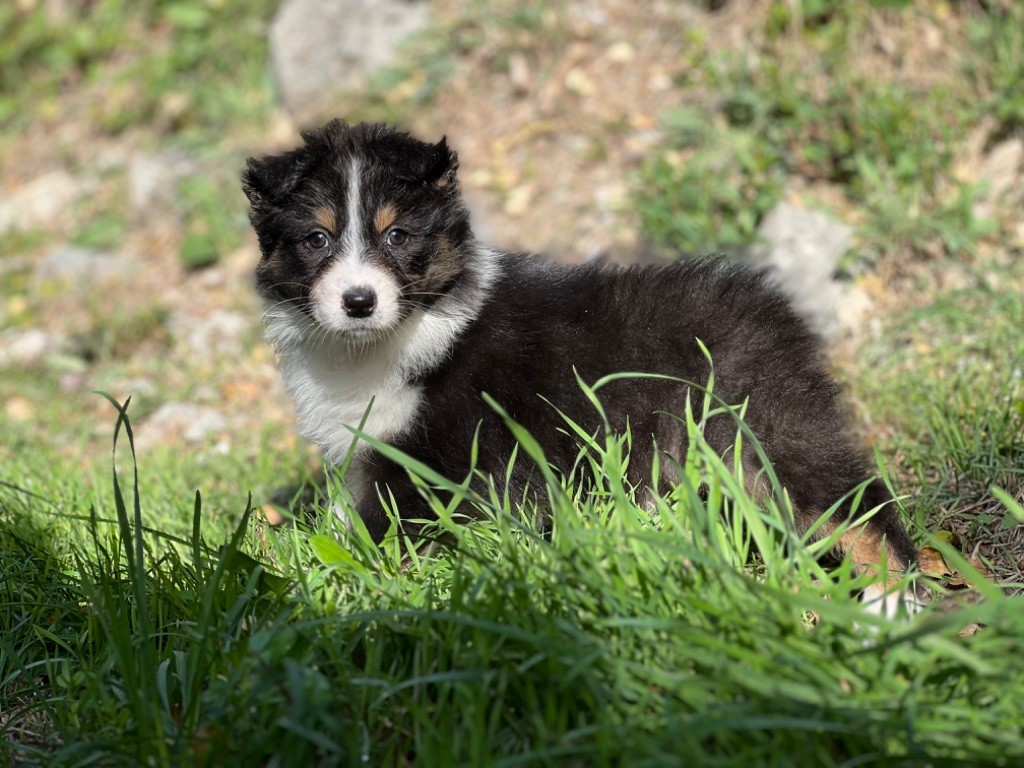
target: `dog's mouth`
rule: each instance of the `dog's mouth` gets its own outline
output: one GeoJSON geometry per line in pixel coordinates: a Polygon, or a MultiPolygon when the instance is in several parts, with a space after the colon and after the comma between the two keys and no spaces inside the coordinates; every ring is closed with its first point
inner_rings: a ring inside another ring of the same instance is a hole
{"type": "Polygon", "coordinates": [[[332,329],[337,336],[353,344],[366,345],[377,341],[387,336],[392,329],[379,327],[350,327],[352,328],[332,329]]]}
{"type": "Polygon", "coordinates": [[[396,325],[373,317],[354,319],[337,312],[328,313],[326,317],[322,312],[314,311],[314,322],[323,330],[339,339],[353,343],[363,345],[374,342],[387,336],[394,332],[396,325]]]}

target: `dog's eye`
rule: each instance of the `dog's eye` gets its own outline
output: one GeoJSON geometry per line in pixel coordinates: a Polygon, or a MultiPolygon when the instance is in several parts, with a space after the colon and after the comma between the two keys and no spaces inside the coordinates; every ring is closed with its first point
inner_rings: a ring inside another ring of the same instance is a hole
{"type": "Polygon", "coordinates": [[[409,233],[403,230],[396,228],[392,228],[387,234],[386,242],[390,246],[399,246],[405,243],[408,239],[409,233]]]}
{"type": "Polygon", "coordinates": [[[327,247],[329,240],[325,233],[318,231],[309,235],[306,239],[306,243],[311,249],[319,250],[327,247]]]}

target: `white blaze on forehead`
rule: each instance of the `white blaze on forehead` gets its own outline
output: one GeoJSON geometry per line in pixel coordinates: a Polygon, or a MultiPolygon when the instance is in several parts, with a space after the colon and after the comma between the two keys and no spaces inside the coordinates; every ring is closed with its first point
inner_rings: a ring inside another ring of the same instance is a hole
{"type": "Polygon", "coordinates": [[[337,252],[331,265],[315,282],[310,295],[315,318],[326,328],[352,334],[371,334],[391,328],[398,322],[400,293],[398,284],[392,274],[382,267],[366,262],[367,246],[363,235],[361,162],[353,157],[349,163],[346,190],[346,220],[337,252]],[[359,318],[350,317],[344,310],[343,293],[356,288],[371,288],[376,295],[376,304],[372,315],[359,318]]]}
{"type": "Polygon", "coordinates": [[[341,247],[339,257],[344,260],[361,261],[365,250],[365,244],[363,236],[363,224],[361,216],[361,165],[358,159],[353,156],[349,165],[349,175],[346,192],[347,199],[346,203],[347,219],[341,241],[341,247]]]}

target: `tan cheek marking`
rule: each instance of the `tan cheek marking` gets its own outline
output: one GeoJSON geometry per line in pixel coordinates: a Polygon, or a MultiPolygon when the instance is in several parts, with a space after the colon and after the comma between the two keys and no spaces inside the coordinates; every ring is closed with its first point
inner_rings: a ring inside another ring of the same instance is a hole
{"type": "Polygon", "coordinates": [[[386,203],[379,208],[376,213],[374,219],[374,224],[377,232],[382,233],[392,225],[397,218],[398,214],[397,208],[391,203],[386,203]]]}
{"type": "Polygon", "coordinates": [[[336,225],[336,220],[334,211],[327,207],[318,207],[314,213],[314,217],[317,223],[328,232],[334,234],[336,225]]]}
{"type": "Polygon", "coordinates": [[[457,275],[461,268],[459,254],[448,237],[441,235],[437,239],[438,252],[432,261],[423,279],[425,289],[440,287],[444,285],[457,275]]]}

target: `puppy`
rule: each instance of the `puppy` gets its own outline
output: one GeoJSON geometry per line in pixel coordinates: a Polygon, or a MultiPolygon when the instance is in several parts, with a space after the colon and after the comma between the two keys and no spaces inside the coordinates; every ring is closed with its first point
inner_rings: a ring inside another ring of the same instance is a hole
{"type": "MultiPolygon", "coordinates": [[[[837,387],[827,373],[815,337],[762,276],[715,259],[647,268],[562,265],[523,255],[495,252],[475,240],[457,178],[457,156],[445,143],[427,144],[381,124],[331,123],[303,134],[304,145],[288,153],[250,160],[242,179],[262,254],[256,273],[257,289],[266,303],[265,322],[304,436],[319,445],[330,462],[342,463],[353,443],[352,427],[366,416],[365,433],[403,451],[448,477],[466,477],[474,438],[479,433],[477,467],[495,477],[503,476],[516,443],[497,413],[480,397],[485,391],[540,442],[551,464],[569,470],[580,450],[558,410],[592,433],[600,428],[598,413],[579,388],[576,372],[588,383],[615,372],[649,372],[704,384],[714,366],[714,394],[730,404],[747,403],[745,417],[790,495],[799,528],[806,531],[828,508],[870,477],[869,464],[846,430],[837,387]]],[[[622,379],[600,390],[611,426],[632,431],[631,481],[648,485],[655,449],[682,460],[687,448],[685,426],[665,413],[680,414],[687,401],[688,386],[678,380],[622,379]]],[[[357,443],[346,481],[367,530],[380,541],[390,525],[379,499],[393,498],[402,519],[423,519],[428,511],[404,470],[364,443],[357,443]]],[[[882,509],[839,541],[860,568],[909,569],[916,551],[892,507],[885,485],[876,479],[868,484],[859,510],[844,509],[823,526],[825,533],[861,510],[882,509]]],[[[708,420],[704,438],[721,456],[732,455],[737,428],[725,415],[708,420]]],[[[899,602],[877,583],[866,597],[876,610],[892,614],[899,602]]],[[[530,484],[528,462],[518,460],[510,482],[519,489],[530,484]]],[[[761,468],[752,450],[742,456],[744,476],[754,480],[761,468]]]]}

